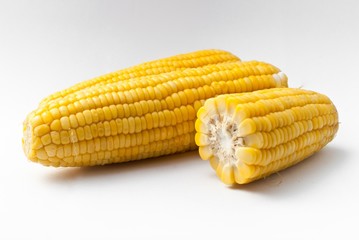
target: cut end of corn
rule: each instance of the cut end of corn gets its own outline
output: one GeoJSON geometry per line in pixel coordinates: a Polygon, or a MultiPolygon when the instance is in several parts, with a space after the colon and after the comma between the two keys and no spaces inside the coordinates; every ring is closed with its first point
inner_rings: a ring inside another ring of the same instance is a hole
{"type": "Polygon", "coordinates": [[[293,165],[311,155],[322,148],[333,139],[338,127],[338,115],[335,107],[331,101],[324,95],[310,91],[300,89],[276,88],[245,93],[225,95],[210,99],[198,112],[198,118],[196,124],[196,144],[198,145],[201,158],[209,161],[220,179],[227,184],[237,183],[242,184],[251,182],[293,165]]]}

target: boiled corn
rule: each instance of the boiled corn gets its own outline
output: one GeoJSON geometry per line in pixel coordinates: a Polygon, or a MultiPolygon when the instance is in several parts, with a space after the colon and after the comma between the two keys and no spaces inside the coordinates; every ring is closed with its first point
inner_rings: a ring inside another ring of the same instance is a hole
{"type": "Polygon", "coordinates": [[[199,147],[199,152],[202,159],[208,160],[220,179],[227,184],[237,183],[241,184],[251,182],[257,179],[262,178],[291,166],[308,157],[322,148],[333,139],[338,129],[338,112],[329,98],[321,94],[307,90],[290,88],[277,88],[255,91],[250,93],[228,94],[207,100],[203,107],[199,109],[195,128],[197,132],[195,138],[196,143],[199,147]]]}
{"type": "Polygon", "coordinates": [[[252,61],[246,62],[222,63],[148,76],[107,83],[100,86],[87,87],[80,91],[68,89],[69,95],[48,97],[52,100],[40,105],[38,109],[29,114],[24,123],[23,146],[25,153],[30,160],[49,166],[85,166],[100,165],[141,159],[196,149],[194,128],[197,110],[201,107],[206,99],[225,93],[236,93],[276,87],[287,87],[287,77],[274,66],[261,62],[252,61]]]}

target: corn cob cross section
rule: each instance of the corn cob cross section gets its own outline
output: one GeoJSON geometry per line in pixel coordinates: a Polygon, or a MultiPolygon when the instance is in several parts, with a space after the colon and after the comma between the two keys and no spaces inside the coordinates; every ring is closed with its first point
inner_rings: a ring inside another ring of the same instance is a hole
{"type": "Polygon", "coordinates": [[[247,93],[223,95],[207,100],[204,106],[198,112],[198,119],[196,123],[196,143],[199,147],[199,152],[202,159],[208,160],[220,179],[227,184],[237,183],[241,184],[250,182],[264,177],[293,165],[306,158],[322,148],[333,139],[338,129],[338,115],[335,107],[328,97],[308,90],[285,88],[276,88],[247,93]]]}
{"type": "Polygon", "coordinates": [[[49,166],[88,166],[129,161],[164,155],[196,149],[194,128],[197,110],[203,105],[205,100],[221,94],[252,91],[262,89],[287,86],[287,78],[279,69],[267,63],[252,61],[250,62],[239,62],[214,64],[197,68],[192,68],[154,75],[128,79],[118,82],[89,87],[77,92],[70,89],[69,94],[52,100],[29,114],[24,123],[24,129],[23,146],[25,153],[30,160],[49,166]]]}

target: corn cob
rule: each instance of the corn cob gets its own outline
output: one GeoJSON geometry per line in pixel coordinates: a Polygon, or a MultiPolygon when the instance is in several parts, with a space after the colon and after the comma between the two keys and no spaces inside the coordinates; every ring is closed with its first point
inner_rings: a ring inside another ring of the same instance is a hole
{"type": "Polygon", "coordinates": [[[41,104],[45,104],[53,100],[68,96],[72,93],[77,92],[89,87],[99,86],[120,81],[127,80],[131,78],[135,78],[160,74],[177,70],[182,70],[188,68],[193,68],[226,62],[236,62],[241,60],[238,57],[226,51],[213,49],[203,50],[188,53],[148,62],[111,73],[89,80],[81,82],[69,88],[51,95],[48,97],[42,100],[41,104]]]}
{"type": "Polygon", "coordinates": [[[102,85],[101,87],[95,86],[57,98],[30,113],[24,123],[23,149],[25,153],[30,160],[49,166],[83,166],[100,165],[141,159],[164,155],[196,149],[194,128],[197,110],[203,105],[206,99],[225,93],[236,93],[268,88],[287,86],[287,77],[274,66],[260,62],[252,61],[247,62],[223,63],[196,68],[174,71],[157,75],[145,76],[102,85]]]}
{"type": "Polygon", "coordinates": [[[248,183],[291,166],[303,160],[322,148],[333,139],[338,129],[338,115],[335,107],[329,98],[321,94],[306,90],[286,88],[278,88],[255,91],[250,93],[228,94],[207,100],[203,107],[199,109],[195,126],[197,132],[195,138],[196,143],[199,147],[199,152],[202,159],[208,160],[220,179],[227,184],[240,183],[238,184],[248,183]]]}

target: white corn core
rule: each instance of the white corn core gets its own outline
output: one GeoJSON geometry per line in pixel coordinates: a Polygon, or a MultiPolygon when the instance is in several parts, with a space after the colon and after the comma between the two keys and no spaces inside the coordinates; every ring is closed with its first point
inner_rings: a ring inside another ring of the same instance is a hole
{"type": "Polygon", "coordinates": [[[210,146],[214,154],[219,160],[224,165],[228,164],[232,165],[237,164],[238,160],[235,155],[235,149],[239,147],[243,146],[243,138],[239,137],[236,124],[232,122],[231,118],[226,116],[222,118],[211,118],[209,122],[209,134],[210,146]]]}

